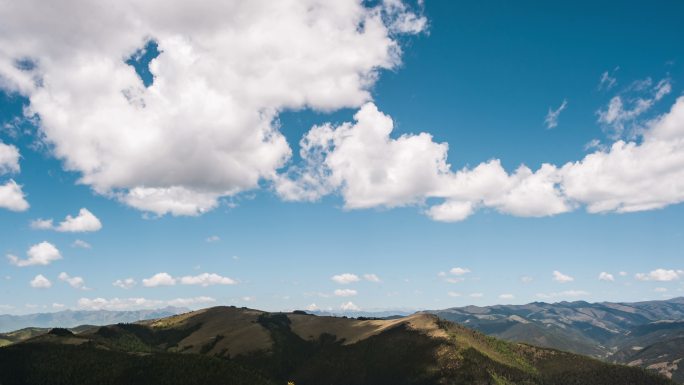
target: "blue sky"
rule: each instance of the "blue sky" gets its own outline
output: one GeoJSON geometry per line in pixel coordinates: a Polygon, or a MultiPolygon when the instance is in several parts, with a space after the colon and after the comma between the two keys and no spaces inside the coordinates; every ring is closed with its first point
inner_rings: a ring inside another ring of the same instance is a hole
{"type": "Polygon", "coordinates": [[[170,304],[192,307],[228,304],[271,310],[304,309],[411,309],[559,300],[634,301],[683,295],[684,141],[684,66],[682,4],[674,1],[611,4],[520,2],[496,2],[475,5],[427,1],[423,4],[340,2],[339,7],[321,7],[313,17],[323,25],[302,23],[299,7],[270,10],[269,2],[234,11],[242,20],[219,17],[227,8],[193,10],[205,22],[200,28],[179,3],[160,18],[151,9],[138,9],[123,2],[111,14],[94,12],[95,25],[83,22],[81,34],[71,31],[47,10],[32,12],[30,1],[11,10],[14,21],[0,35],[0,187],[15,181],[22,191],[0,195],[0,313],[18,313],[72,309],[159,307],[170,304]],[[126,61],[152,40],[160,47],[144,83],[126,61]],[[282,22],[271,29],[268,22],[275,11],[282,22]],[[126,28],[135,18],[142,29],[126,28]],[[302,137],[311,145],[300,154],[302,137]],[[523,163],[530,173],[515,171],[523,163]]]}

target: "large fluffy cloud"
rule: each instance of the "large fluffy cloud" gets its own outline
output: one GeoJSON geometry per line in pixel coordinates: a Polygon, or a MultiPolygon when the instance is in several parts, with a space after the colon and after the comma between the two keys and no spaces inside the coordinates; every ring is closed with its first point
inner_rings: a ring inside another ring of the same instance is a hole
{"type": "Polygon", "coordinates": [[[276,122],[279,112],[285,109],[331,110],[358,106],[370,99],[369,88],[374,84],[379,70],[395,68],[401,60],[396,34],[420,32],[425,26],[425,19],[395,0],[372,7],[359,0],[211,1],[196,3],[159,1],[108,1],[95,3],[79,0],[68,0],[58,5],[29,0],[4,4],[0,11],[4,31],[0,37],[0,87],[26,96],[31,101],[26,113],[40,116],[40,129],[66,168],[81,173],[80,182],[92,186],[96,192],[115,197],[136,208],[160,214],[193,215],[215,208],[219,198],[257,187],[262,179],[271,179],[292,153],[276,122]],[[149,65],[154,82],[148,88],[126,61],[149,41],[155,41],[161,53],[149,65]]]}
{"type": "Polygon", "coordinates": [[[374,104],[368,102],[354,116],[355,122],[337,125],[327,124],[313,127],[301,140],[302,165],[295,165],[276,179],[275,190],[286,200],[315,200],[326,194],[340,192],[346,208],[393,207],[416,204],[423,205],[431,198],[441,198],[442,202],[428,207],[425,212],[433,219],[441,221],[461,221],[480,208],[491,208],[506,214],[537,217],[559,214],[584,206],[590,212],[628,212],[655,209],[684,201],[684,97],[679,97],[668,113],[646,123],[638,138],[631,141],[617,140],[610,148],[598,150],[575,162],[569,162],[560,167],[544,163],[535,171],[522,164],[512,174],[506,171],[497,158],[472,167],[453,171],[447,160],[448,144],[435,142],[429,134],[403,135],[397,138],[390,137],[393,127],[392,119],[378,110],[374,104]]]}
{"type": "Polygon", "coordinates": [[[444,198],[444,203],[430,207],[426,213],[435,220],[454,221],[465,219],[478,207],[491,207],[502,212],[524,216],[544,216],[564,212],[570,209],[556,186],[560,181],[557,167],[546,164],[535,172],[523,165],[509,175],[498,160],[491,160],[472,169],[464,169],[453,172],[447,161],[448,144],[434,142],[430,134],[404,135],[395,139],[390,136],[393,129],[393,120],[378,110],[374,104],[368,102],[354,115],[355,123],[344,123],[338,126],[329,124],[313,127],[301,141],[301,155],[305,166],[292,168],[287,175],[280,176],[276,183],[276,191],[286,200],[314,200],[333,191],[340,191],[348,208],[393,207],[422,203],[428,198],[444,198]]]}
{"type": "Polygon", "coordinates": [[[563,191],[568,198],[586,205],[589,212],[630,212],[661,208],[666,206],[684,201],[684,97],[680,97],[666,114],[651,122],[639,142],[618,140],[608,150],[593,152],[580,161],[564,165],[561,170],[563,191]]]}

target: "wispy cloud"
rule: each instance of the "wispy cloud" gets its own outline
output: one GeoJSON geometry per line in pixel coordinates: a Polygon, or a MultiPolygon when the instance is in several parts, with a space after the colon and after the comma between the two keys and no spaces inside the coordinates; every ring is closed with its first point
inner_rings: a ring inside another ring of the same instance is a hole
{"type": "Polygon", "coordinates": [[[338,289],[334,291],[334,296],[345,297],[355,296],[359,293],[355,290],[351,289],[338,289]]]}
{"type": "Polygon", "coordinates": [[[544,121],[548,130],[558,126],[558,120],[560,115],[562,111],[566,109],[567,105],[567,100],[563,100],[563,101],[559,107],[555,109],[549,108],[549,109],[544,121]]]}
{"type": "Polygon", "coordinates": [[[613,88],[617,83],[617,79],[614,74],[620,69],[617,67],[611,71],[607,71],[603,72],[601,76],[599,81],[598,90],[609,90],[613,88]]]}
{"type": "Polygon", "coordinates": [[[366,281],[373,282],[377,283],[382,282],[380,278],[375,274],[364,274],[364,276],[363,276],[366,281]]]}
{"type": "Polygon", "coordinates": [[[132,288],[137,285],[137,283],[135,279],[131,278],[126,278],[124,279],[119,279],[113,282],[112,285],[123,289],[128,289],[132,288]]]}
{"type": "Polygon", "coordinates": [[[76,239],[72,244],[72,247],[86,249],[90,249],[93,247],[89,243],[80,239],[76,239]]]}

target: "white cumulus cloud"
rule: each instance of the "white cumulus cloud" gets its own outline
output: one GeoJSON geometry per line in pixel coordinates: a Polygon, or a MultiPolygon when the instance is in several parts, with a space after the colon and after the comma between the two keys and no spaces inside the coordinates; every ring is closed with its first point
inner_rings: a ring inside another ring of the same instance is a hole
{"type": "Polygon", "coordinates": [[[24,192],[22,190],[22,186],[17,184],[14,180],[11,179],[0,186],[0,208],[4,208],[13,211],[25,211],[30,207],[29,203],[26,201],[24,192]]]}
{"type": "Polygon", "coordinates": [[[300,143],[303,166],[295,166],[276,179],[276,191],[285,200],[315,200],[324,195],[339,191],[344,199],[346,209],[356,209],[374,207],[395,207],[425,203],[426,198],[444,198],[444,202],[427,208],[426,214],[437,221],[457,221],[465,219],[479,207],[492,207],[501,212],[522,216],[544,216],[565,212],[571,209],[556,186],[560,180],[556,166],[544,164],[536,173],[522,165],[510,176],[503,168],[499,160],[492,160],[470,169],[465,168],[454,173],[446,160],[448,148],[447,143],[436,143],[430,134],[403,135],[397,138],[390,137],[394,125],[390,117],[380,112],[374,104],[368,102],[354,115],[355,123],[346,123],[336,126],[325,124],[313,127],[304,137],[300,143]]]}
{"type": "Polygon", "coordinates": [[[323,112],[358,106],[371,98],[370,91],[381,70],[396,68],[400,63],[399,34],[415,34],[426,28],[426,18],[414,13],[398,1],[382,2],[372,6],[357,0],[210,1],[199,3],[154,0],[141,3],[128,0],[99,3],[77,0],[47,6],[39,0],[11,2],[0,10],[4,33],[0,37],[0,87],[29,98],[26,115],[39,117],[41,132],[54,149],[54,155],[63,161],[66,169],[81,174],[80,181],[106,196],[113,196],[133,207],[156,214],[197,215],[217,207],[220,198],[258,187],[261,180],[272,178],[292,153],[276,122],[281,111],[309,108],[323,112]],[[150,40],[155,40],[161,53],[148,65],[154,81],[146,86],[126,61],[150,40]],[[31,68],[17,68],[16,61],[31,60],[31,68]]]}
{"type": "Polygon", "coordinates": [[[344,274],[335,275],[330,278],[334,281],[340,284],[347,284],[360,281],[360,279],[358,275],[349,273],[342,273],[344,274]]]}
{"type": "Polygon", "coordinates": [[[72,287],[76,289],[80,289],[84,290],[86,289],[84,279],[81,277],[73,277],[66,273],[67,272],[63,272],[59,274],[58,278],[62,281],[67,283],[72,287]]]}
{"type": "Polygon", "coordinates": [[[100,230],[102,227],[100,220],[86,208],[81,208],[78,215],[75,217],[68,215],[56,228],[57,231],[64,232],[91,232],[100,230]]]}
{"type": "Polygon", "coordinates": [[[635,274],[635,279],[642,281],[671,281],[679,279],[682,276],[684,276],[684,271],[680,270],[676,270],[659,268],[648,273],[639,273],[635,274]]]}
{"type": "MultiPolygon", "coordinates": [[[[499,159],[490,159],[471,168],[453,169],[447,161],[448,143],[436,143],[428,133],[410,134],[392,138],[393,120],[371,103],[366,104],[354,115],[354,121],[335,125],[327,123],[313,127],[300,141],[302,163],[291,167],[276,178],[275,189],[284,200],[315,200],[327,194],[338,193],[343,197],[345,208],[395,207],[411,205],[428,206],[424,213],[436,221],[454,222],[464,220],[481,208],[492,208],[501,213],[525,217],[539,217],[560,214],[583,207],[590,213],[615,212],[621,213],[657,209],[684,201],[684,97],[679,97],[669,111],[656,118],[640,123],[642,127],[634,140],[617,140],[608,146],[598,146],[580,160],[561,165],[543,164],[535,171],[522,164],[510,174],[503,168],[499,159]],[[435,204],[426,205],[429,198],[442,199],[435,204]]],[[[669,83],[663,80],[653,88],[648,108],[670,91],[669,83]]],[[[624,111],[607,113],[606,122],[624,121],[624,111]]],[[[637,119],[643,112],[629,114],[632,120],[637,119]]]]}
{"type": "Polygon", "coordinates": [[[184,276],[179,279],[180,283],[186,285],[198,285],[206,287],[212,285],[232,285],[237,284],[237,281],[227,277],[224,277],[214,273],[204,273],[194,276],[184,276]]]}
{"type": "Polygon", "coordinates": [[[61,232],[90,232],[99,231],[102,227],[101,221],[91,212],[85,208],[81,208],[78,215],[74,217],[68,214],[65,219],[55,226],[52,219],[38,219],[31,222],[31,227],[34,229],[49,230],[55,230],[61,232]]]}
{"type": "Polygon", "coordinates": [[[604,281],[609,281],[611,282],[615,280],[613,274],[612,274],[605,272],[601,272],[598,277],[599,280],[604,281]]]}
{"type": "Polygon", "coordinates": [[[52,284],[49,279],[48,279],[44,276],[41,274],[37,274],[30,282],[30,286],[34,288],[37,288],[42,289],[49,288],[53,285],[52,284]]]}
{"type": "Polygon", "coordinates": [[[574,281],[574,278],[568,275],[562,273],[556,270],[557,271],[553,271],[552,276],[553,276],[553,280],[560,283],[566,283],[574,281]]]}
{"type": "Polygon", "coordinates": [[[142,280],[143,286],[148,287],[167,286],[171,286],[176,284],[176,279],[172,277],[172,276],[165,272],[161,272],[156,274],[151,277],[142,280]]]}
{"type": "Polygon", "coordinates": [[[7,255],[9,262],[13,265],[21,267],[37,265],[47,265],[62,258],[60,251],[51,243],[45,241],[31,246],[27,252],[28,259],[23,259],[11,254],[7,255]]]}

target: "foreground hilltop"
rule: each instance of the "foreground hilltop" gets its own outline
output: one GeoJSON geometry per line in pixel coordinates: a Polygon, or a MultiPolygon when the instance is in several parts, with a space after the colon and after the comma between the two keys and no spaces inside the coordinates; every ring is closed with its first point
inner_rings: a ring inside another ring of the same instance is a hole
{"type": "Polygon", "coordinates": [[[90,328],[76,333],[66,329],[54,329],[49,332],[0,349],[0,384],[154,384],[286,384],[289,380],[297,384],[526,384],[640,385],[673,384],[668,380],[640,369],[604,363],[594,359],[560,351],[523,344],[505,342],[424,313],[390,320],[316,316],[301,312],[287,313],[271,313],[236,307],[215,307],[155,320],[90,328]]]}

